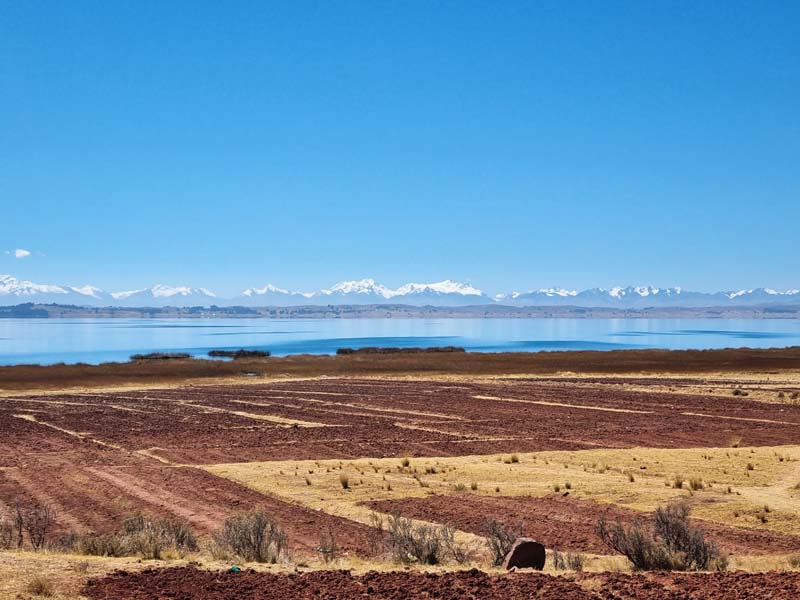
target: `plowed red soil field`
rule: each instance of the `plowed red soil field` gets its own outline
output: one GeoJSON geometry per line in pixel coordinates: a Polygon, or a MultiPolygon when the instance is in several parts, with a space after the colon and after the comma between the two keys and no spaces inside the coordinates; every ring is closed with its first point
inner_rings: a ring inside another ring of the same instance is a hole
{"type": "MultiPolygon", "coordinates": [[[[387,513],[399,511],[406,517],[449,524],[461,530],[481,534],[487,520],[494,519],[507,524],[521,524],[525,535],[536,539],[549,548],[556,547],[561,550],[580,551],[601,554],[609,553],[608,549],[595,534],[595,525],[602,515],[610,522],[633,523],[637,518],[646,523],[652,520],[650,516],[624,508],[556,495],[545,497],[501,497],[464,494],[457,497],[436,495],[366,503],[373,509],[387,513]]],[[[766,554],[795,552],[800,551],[800,537],[768,531],[726,526],[702,521],[695,521],[725,552],[740,554],[766,554]]]]}
{"type": "Polygon", "coordinates": [[[516,573],[504,575],[490,575],[476,570],[435,574],[401,572],[387,573],[371,573],[361,576],[354,576],[345,571],[319,571],[300,574],[277,574],[249,571],[238,573],[203,571],[192,566],[159,570],[150,569],[137,573],[117,572],[103,578],[90,580],[83,591],[92,600],[150,600],[156,598],[163,600],[229,600],[234,598],[253,600],[331,598],[364,598],[394,600],[410,598],[436,598],[442,600],[483,600],[489,598],[508,600],[548,599],[557,600],[740,600],[752,598],[769,598],[773,600],[793,600],[800,597],[800,573],[730,573],[626,575],[622,574],[584,575],[571,578],[534,573],[516,573]]]}
{"type": "Polygon", "coordinates": [[[122,517],[136,510],[185,518],[202,533],[214,528],[232,511],[259,505],[268,507],[282,522],[299,549],[317,543],[321,529],[335,524],[342,544],[361,548],[365,527],[283,502],[211,475],[192,465],[271,460],[367,457],[446,456],[559,449],[648,446],[671,448],[726,445],[736,437],[742,445],[800,444],[800,406],[765,404],[746,398],[671,394],[627,390],[605,384],[551,380],[507,381],[496,383],[456,383],[420,380],[324,379],[249,385],[217,385],[139,391],[7,397],[0,399],[0,504],[10,505],[16,497],[29,498],[55,506],[62,529],[105,531],[116,528],[122,517]]]}

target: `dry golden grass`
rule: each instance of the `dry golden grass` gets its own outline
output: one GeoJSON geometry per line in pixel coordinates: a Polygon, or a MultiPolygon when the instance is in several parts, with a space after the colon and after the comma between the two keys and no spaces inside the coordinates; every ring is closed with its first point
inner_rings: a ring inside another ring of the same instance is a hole
{"type": "Polygon", "coordinates": [[[516,464],[506,455],[472,456],[412,459],[407,467],[398,459],[291,461],[213,465],[205,467],[214,474],[234,480],[254,489],[315,509],[367,523],[371,510],[357,504],[363,501],[420,497],[432,494],[464,494],[501,495],[544,496],[552,493],[554,488],[569,489],[572,497],[613,504],[640,511],[648,511],[677,498],[685,498],[692,504],[694,517],[728,525],[752,527],[800,535],[800,490],[794,488],[800,480],[800,445],[772,448],[650,449],[559,451],[518,454],[516,464]],[[702,489],[691,490],[688,477],[681,477],[686,483],[678,490],[674,485],[675,475],[688,474],[703,484],[702,489]],[[765,505],[770,507],[767,522],[759,520],[765,505]],[[343,474],[350,482],[348,489],[343,489],[339,479],[343,474]],[[755,467],[752,471],[746,470],[749,462],[755,467]]]}

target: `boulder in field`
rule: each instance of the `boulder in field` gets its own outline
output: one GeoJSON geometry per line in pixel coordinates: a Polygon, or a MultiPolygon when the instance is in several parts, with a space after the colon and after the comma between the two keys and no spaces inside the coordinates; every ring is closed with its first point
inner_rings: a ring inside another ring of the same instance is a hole
{"type": "Polygon", "coordinates": [[[520,569],[525,568],[532,568],[540,571],[544,568],[546,557],[544,545],[541,544],[530,538],[523,537],[516,540],[504,560],[503,567],[507,570],[514,568],[520,569]]]}

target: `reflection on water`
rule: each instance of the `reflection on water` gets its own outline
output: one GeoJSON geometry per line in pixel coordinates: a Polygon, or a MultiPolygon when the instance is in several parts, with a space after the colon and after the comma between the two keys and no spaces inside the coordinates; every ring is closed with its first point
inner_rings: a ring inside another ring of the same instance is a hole
{"type": "Polygon", "coordinates": [[[182,351],[203,357],[210,349],[264,349],[276,356],[301,353],[328,354],[341,347],[386,346],[424,346],[457,345],[475,351],[609,350],[627,348],[697,349],[745,346],[766,348],[800,345],[800,321],[784,319],[731,320],[713,319],[452,319],[207,319],[194,321],[157,319],[0,319],[0,364],[125,361],[132,353],[158,351],[182,351]]]}

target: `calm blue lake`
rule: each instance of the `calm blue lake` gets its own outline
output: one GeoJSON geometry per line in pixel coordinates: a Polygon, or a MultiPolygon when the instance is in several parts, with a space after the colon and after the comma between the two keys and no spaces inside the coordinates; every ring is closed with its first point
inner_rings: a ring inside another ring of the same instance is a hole
{"type": "Polygon", "coordinates": [[[288,320],[242,319],[176,320],[114,319],[0,319],[0,364],[100,362],[127,360],[132,353],[159,351],[182,351],[203,357],[210,349],[265,349],[278,356],[297,353],[329,354],[342,347],[383,346],[425,346],[458,345],[473,351],[611,350],[630,348],[697,349],[734,347],[786,347],[800,344],[800,320],[640,319],[420,319],[288,320]]]}

